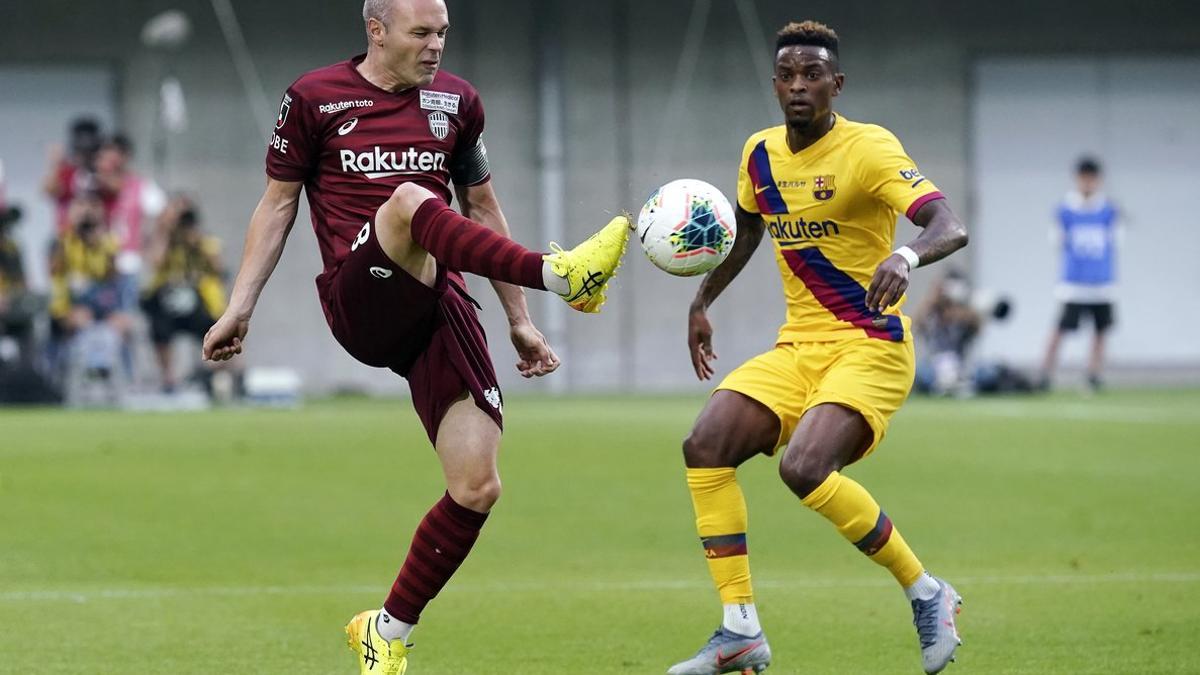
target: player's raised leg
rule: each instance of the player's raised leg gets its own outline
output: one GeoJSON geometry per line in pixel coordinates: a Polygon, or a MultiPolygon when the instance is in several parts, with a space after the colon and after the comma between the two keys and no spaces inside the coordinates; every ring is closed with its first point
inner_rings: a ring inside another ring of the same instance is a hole
{"type": "Polygon", "coordinates": [[[961,598],[949,584],[929,575],[890,519],[864,487],[838,472],[874,444],[874,432],[859,412],[837,404],[827,403],[810,408],[803,416],[780,462],[779,472],[782,479],[804,504],[831,521],[841,534],[874,562],[887,568],[899,582],[912,606],[926,673],[940,672],[954,657],[955,650],[960,643],[954,620],[961,598]]]}
{"type": "Polygon", "coordinates": [[[408,640],[426,606],[443,588],[468,555],[501,491],[497,460],[501,433],[497,423],[479,408],[469,394],[465,394],[450,406],[438,428],[436,447],[446,480],[447,492],[429,511],[418,526],[407,557],[381,609],[359,613],[346,628],[349,646],[358,654],[362,674],[402,674],[407,666],[408,640]]]}
{"type": "Polygon", "coordinates": [[[778,440],[780,424],[774,413],[761,404],[737,392],[722,390],[712,396],[684,443],[687,480],[696,516],[696,525],[710,571],[725,610],[722,624],[694,656],[671,667],[668,675],[712,675],[729,672],[762,672],[770,662],[771,653],[757,616],[750,576],[747,539],[748,517],[744,496],[736,478],[736,467],[758,453],[772,450],[778,440]]]}
{"type": "Polygon", "coordinates": [[[413,183],[406,183],[399,186],[377,213],[376,224],[380,243],[385,252],[414,276],[424,268],[423,254],[427,253],[453,269],[538,290],[550,290],[562,296],[573,308],[585,312],[597,312],[603,304],[607,285],[618,269],[628,240],[630,224],[626,215],[617,216],[590,238],[567,252],[552,243],[549,255],[529,250],[502,234],[462,216],[426,189],[413,183]]]}

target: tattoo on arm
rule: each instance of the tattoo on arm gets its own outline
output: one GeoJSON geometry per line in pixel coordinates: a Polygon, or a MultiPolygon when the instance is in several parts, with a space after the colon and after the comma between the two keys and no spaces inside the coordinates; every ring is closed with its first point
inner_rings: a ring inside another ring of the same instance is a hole
{"type": "Polygon", "coordinates": [[[739,206],[735,208],[737,232],[734,246],[725,261],[707,275],[702,282],[692,305],[706,310],[715,300],[742,270],[753,254],[761,241],[765,228],[761,215],[746,211],[739,206]]]}
{"type": "Polygon", "coordinates": [[[968,244],[968,234],[966,228],[944,200],[935,200],[924,205],[913,215],[912,222],[923,230],[918,237],[906,245],[917,254],[922,266],[930,264],[948,256],[968,244]]]}

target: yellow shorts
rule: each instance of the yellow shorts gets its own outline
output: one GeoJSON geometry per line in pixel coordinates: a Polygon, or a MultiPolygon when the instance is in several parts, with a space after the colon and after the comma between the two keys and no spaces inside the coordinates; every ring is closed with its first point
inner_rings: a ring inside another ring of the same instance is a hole
{"type": "Polygon", "coordinates": [[[779,344],[773,349],[746,362],[727,376],[716,389],[735,391],[764,404],[778,416],[781,426],[779,439],[771,454],[788,443],[804,413],[816,405],[828,403],[839,404],[859,412],[873,430],[873,442],[860,456],[867,456],[884,438],[890,418],[907,398],[914,380],[915,360],[912,342],[894,342],[866,338],[841,341],[779,344]]]}

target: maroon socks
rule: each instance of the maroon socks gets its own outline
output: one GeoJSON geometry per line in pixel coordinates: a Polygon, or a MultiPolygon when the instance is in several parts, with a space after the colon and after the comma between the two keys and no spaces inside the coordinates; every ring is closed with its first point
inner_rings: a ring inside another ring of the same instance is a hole
{"type": "Polygon", "coordinates": [[[542,253],[531,251],[512,240],[455,212],[439,199],[431,198],[422,203],[413,214],[410,227],[413,240],[448,268],[462,272],[467,272],[491,279],[537,290],[545,290],[542,273],[543,266],[542,253]]]}
{"type": "Polygon", "coordinates": [[[426,515],[417,528],[408,555],[384,604],[387,613],[405,623],[416,624],[422,611],[447,583],[466,557],[476,540],[488,514],[475,512],[458,504],[446,493],[426,515]]]}

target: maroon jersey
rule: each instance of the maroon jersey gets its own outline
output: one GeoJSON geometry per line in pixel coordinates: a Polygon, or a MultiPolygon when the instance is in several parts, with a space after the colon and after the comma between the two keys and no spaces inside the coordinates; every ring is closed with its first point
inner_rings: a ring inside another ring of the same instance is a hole
{"type": "Polygon", "coordinates": [[[323,277],[345,257],[366,222],[373,220],[376,211],[400,183],[415,182],[451,203],[450,182],[462,187],[484,183],[491,179],[485,168],[472,160],[484,127],[484,111],[477,92],[467,81],[440,69],[431,84],[398,92],[386,91],[369,82],[355,69],[366,55],[360,56],[304,74],[286,90],[267,151],[266,172],[274,180],[303,182],[324,266],[323,277]]]}

